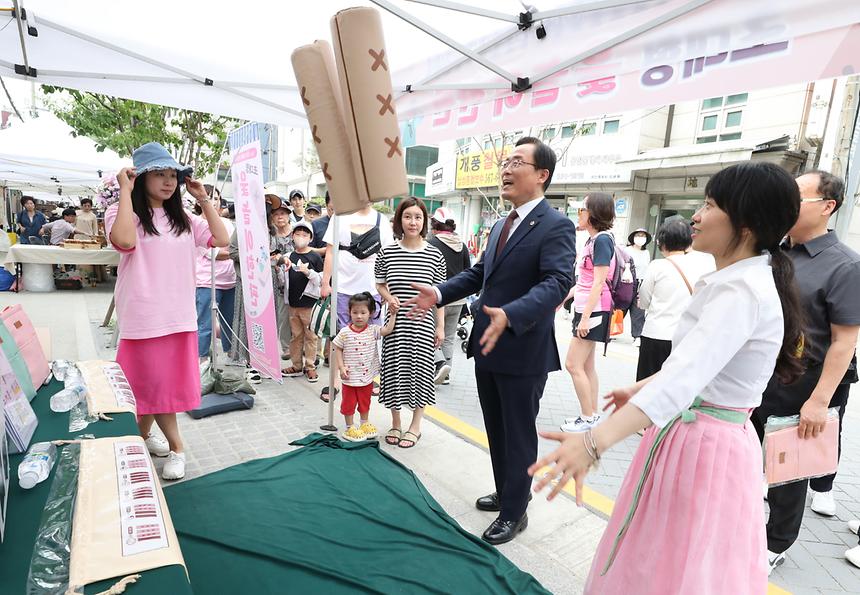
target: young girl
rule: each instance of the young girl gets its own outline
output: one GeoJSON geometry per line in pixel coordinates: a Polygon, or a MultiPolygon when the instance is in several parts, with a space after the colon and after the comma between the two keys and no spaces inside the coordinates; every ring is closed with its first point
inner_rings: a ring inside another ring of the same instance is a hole
{"type": "Polygon", "coordinates": [[[766,593],[767,571],[764,510],[761,499],[762,454],[758,438],[749,418],[774,370],[782,382],[790,383],[803,372],[798,348],[802,343],[801,313],[791,261],[778,246],[798,217],[801,202],[797,184],[784,169],[767,162],[750,162],[728,167],[710,178],[705,190],[706,202],[693,217],[693,249],[713,254],[718,270],[701,278],[672,338],[674,348],[660,372],[628,388],[615,390],[608,396],[614,413],[595,429],[580,434],[542,433],[543,437],[559,441],[561,446],[528,469],[532,476],[545,465],[556,464],[535,486],[537,492],[554,480],[559,480],[549,497],[553,498],[573,476],[579,504],[585,475],[608,448],[637,431],[648,427],[623,483],[614,511],[595,555],[584,592],[596,594],[733,593],[766,593]]]}
{"type": "Polygon", "coordinates": [[[610,230],[614,221],[615,212],[614,201],[611,195],[604,193],[592,193],[585,197],[584,207],[579,210],[579,220],[577,229],[585,231],[589,234],[580,263],[574,293],[573,337],[569,346],[565,364],[572,378],[576,395],[580,403],[581,413],[578,417],[566,420],[560,429],[571,432],[580,432],[595,426],[601,417],[597,412],[598,396],[598,378],[595,366],[595,350],[598,343],[608,342],[612,299],[607,281],[611,281],[611,270],[614,263],[614,242],[610,230]]]}
{"type": "Polygon", "coordinates": [[[195,302],[195,263],[197,247],[225,247],[229,243],[226,230],[202,184],[190,178],[191,168],[179,165],[159,143],[147,143],[133,152],[134,168],[125,168],[116,176],[120,187],[119,202],[109,207],[105,214],[106,230],[112,244],[121,254],[115,297],[120,329],[120,341],[116,359],[123,369],[136,397],[140,433],[152,454],[168,457],[161,474],[166,479],[181,479],[185,473],[185,456],[175,414],[192,409],[200,404],[200,374],[198,366],[197,324],[195,302]],[[185,212],[182,206],[180,187],[183,183],[202,209],[205,219],[185,212]],[[149,435],[153,422],[157,423],[168,441],[149,435]]]}
{"type": "MultiPolygon", "coordinates": [[[[435,404],[435,376],[434,353],[444,340],[444,307],[437,307],[434,315],[418,320],[401,315],[396,331],[383,342],[380,402],[392,412],[392,426],[386,435],[386,443],[404,448],[414,447],[421,437],[420,426],[425,406],[435,404]],[[404,406],[414,411],[408,431],[402,434],[400,409],[404,406]]],[[[438,249],[425,241],[428,225],[427,211],[423,201],[410,197],[401,200],[395,213],[392,226],[397,242],[382,249],[375,263],[375,274],[378,292],[390,306],[389,316],[394,317],[401,303],[417,295],[416,284],[437,285],[446,281],[446,267],[444,257],[438,249]]]]}
{"type": "Polygon", "coordinates": [[[350,296],[348,305],[351,322],[340,331],[333,341],[336,350],[335,361],[342,383],[341,413],[345,416],[346,430],[342,435],[345,440],[356,442],[376,438],[378,433],[374,425],[369,422],[368,418],[374,379],[379,372],[379,355],[377,347],[380,338],[390,335],[395,326],[397,305],[390,305],[391,313],[384,327],[368,324],[376,308],[376,303],[369,291],[350,296]],[[357,406],[359,412],[361,423],[357,428],[354,424],[354,414],[357,406]]]}

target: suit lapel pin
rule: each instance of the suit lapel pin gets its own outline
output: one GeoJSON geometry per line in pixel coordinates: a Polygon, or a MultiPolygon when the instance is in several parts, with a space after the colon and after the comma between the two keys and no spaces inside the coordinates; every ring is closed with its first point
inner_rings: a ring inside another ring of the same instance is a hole
{"type": "Polygon", "coordinates": [[[536,222],[537,221],[532,220],[530,223],[530,226],[534,226],[536,222]]]}

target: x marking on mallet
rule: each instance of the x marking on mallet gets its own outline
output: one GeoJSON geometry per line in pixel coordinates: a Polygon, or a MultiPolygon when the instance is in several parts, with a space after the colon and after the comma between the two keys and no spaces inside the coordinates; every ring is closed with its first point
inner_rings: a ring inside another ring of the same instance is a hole
{"type": "Polygon", "coordinates": [[[371,67],[372,71],[376,71],[380,66],[386,71],[388,70],[384,60],[385,58],[385,50],[381,49],[378,53],[372,49],[369,49],[368,52],[374,59],[374,63],[371,67]]]}
{"type": "Polygon", "coordinates": [[[400,140],[398,135],[393,141],[387,137],[384,138],[385,142],[390,148],[387,154],[388,158],[392,158],[395,153],[396,153],[402,157],[402,153],[399,147],[400,140]]]}
{"type": "Polygon", "coordinates": [[[376,98],[381,102],[381,106],[379,112],[380,116],[385,115],[386,111],[391,112],[392,115],[396,115],[392,106],[392,102],[393,98],[391,94],[388,94],[386,98],[377,93],[376,98]]]}

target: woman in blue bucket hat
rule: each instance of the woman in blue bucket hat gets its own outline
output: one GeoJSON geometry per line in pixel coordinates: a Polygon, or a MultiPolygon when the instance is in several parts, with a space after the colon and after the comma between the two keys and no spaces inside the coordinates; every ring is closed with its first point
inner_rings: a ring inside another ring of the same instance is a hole
{"type": "Polygon", "coordinates": [[[121,254],[115,293],[120,339],[116,360],[122,367],[136,398],[139,429],[151,454],[167,458],[161,474],[166,479],[181,479],[185,473],[185,456],[175,414],[198,407],[201,398],[197,338],[197,320],[195,302],[195,262],[197,247],[224,247],[229,244],[227,232],[202,183],[191,177],[192,168],[178,163],[162,145],[151,141],[133,152],[134,167],[121,170],[117,176],[120,189],[120,199],[105,212],[106,232],[112,244],[121,254]],[[202,208],[203,217],[188,213],[182,208],[182,184],[202,208]],[[167,440],[149,434],[153,423],[157,423],[167,440]]]}

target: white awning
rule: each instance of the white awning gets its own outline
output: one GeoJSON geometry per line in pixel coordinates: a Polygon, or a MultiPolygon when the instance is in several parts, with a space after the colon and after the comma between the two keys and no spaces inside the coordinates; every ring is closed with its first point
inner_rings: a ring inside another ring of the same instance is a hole
{"type": "Polygon", "coordinates": [[[263,122],[307,126],[289,57],[293,49],[319,38],[330,39],[329,19],[337,10],[356,5],[372,5],[381,9],[398,115],[409,126],[405,138],[421,143],[586,117],[837,76],[860,71],[860,15],[856,0],[820,0],[811,11],[809,0],[754,2],[743,0],[543,0],[525,10],[517,0],[472,0],[468,5],[448,0],[329,0],[313,3],[211,0],[154,0],[144,3],[90,0],[84,3],[27,0],[26,15],[0,12],[0,75],[263,122]]]}
{"type": "Polygon", "coordinates": [[[25,192],[40,191],[56,195],[60,192],[65,195],[92,194],[104,176],[115,172],[128,163],[111,150],[99,151],[92,140],[81,136],[72,136],[72,128],[48,112],[23,124],[14,121],[10,128],[0,131],[0,183],[10,188],[19,189],[25,192]]]}
{"type": "Polygon", "coordinates": [[[637,171],[658,169],[685,168],[712,164],[725,165],[737,162],[749,160],[758,143],[749,141],[734,140],[703,144],[675,146],[650,150],[642,153],[633,158],[618,161],[617,164],[629,165],[632,169],[637,171]]]}

